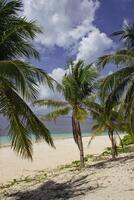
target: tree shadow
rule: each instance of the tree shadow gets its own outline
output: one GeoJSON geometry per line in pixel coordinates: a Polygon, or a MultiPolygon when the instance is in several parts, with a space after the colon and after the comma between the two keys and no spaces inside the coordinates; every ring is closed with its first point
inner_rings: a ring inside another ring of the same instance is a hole
{"type": "Polygon", "coordinates": [[[64,200],[62,199],[67,200],[74,197],[77,197],[85,195],[88,191],[93,191],[99,187],[97,184],[92,186],[90,185],[90,181],[87,179],[88,175],[75,179],[75,178],[65,182],[61,183],[60,183],[50,180],[46,182],[37,188],[37,189],[29,191],[19,192],[8,195],[6,196],[11,197],[15,198],[13,199],[22,200],[35,200],[33,199],[40,200],[64,200]]]}
{"type": "Polygon", "coordinates": [[[119,165],[119,163],[125,163],[126,161],[134,159],[134,154],[131,154],[131,155],[120,157],[115,158],[117,159],[110,159],[98,162],[94,164],[86,166],[88,167],[86,168],[99,168],[97,169],[105,168],[109,168],[114,167],[117,162],[117,165],[119,165]]]}

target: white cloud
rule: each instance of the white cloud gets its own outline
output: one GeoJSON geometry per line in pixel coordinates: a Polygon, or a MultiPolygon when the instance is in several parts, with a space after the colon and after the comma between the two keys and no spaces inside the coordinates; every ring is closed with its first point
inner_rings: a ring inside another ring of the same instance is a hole
{"type": "Polygon", "coordinates": [[[49,74],[50,76],[60,83],[62,82],[62,79],[65,74],[65,70],[61,68],[56,68],[51,72],[53,73],[49,74]]]}
{"type": "Polygon", "coordinates": [[[110,49],[113,45],[113,43],[111,39],[107,37],[108,36],[104,33],[102,33],[96,28],[92,28],[94,29],[91,32],[90,31],[86,37],[83,37],[79,44],[77,56],[76,60],[82,59],[86,61],[85,62],[89,63],[94,61],[97,57],[101,56],[106,50],[110,49]]]}
{"type": "Polygon", "coordinates": [[[95,11],[98,9],[99,5],[99,1],[97,0],[57,0],[59,1],[53,0],[23,0],[24,4],[24,15],[25,15],[30,19],[34,19],[42,26],[44,33],[39,36],[38,39],[41,43],[46,44],[44,45],[48,47],[52,47],[56,45],[67,49],[71,46],[77,45],[81,39],[83,37],[91,30],[92,26],[92,22],[94,21],[95,17],[95,11]]]}
{"type": "Polygon", "coordinates": [[[37,41],[45,45],[46,47],[51,48],[57,46],[61,47],[67,50],[72,54],[76,55],[76,59],[85,59],[86,62],[91,62],[99,56],[101,55],[107,50],[113,46],[112,40],[104,33],[100,32],[100,30],[96,27],[94,25],[96,10],[99,8],[100,4],[99,0],[57,0],[59,1],[53,0],[23,0],[24,4],[24,14],[30,19],[34,19],[42,26],[44,33],[38,36],[37,41]]]}
{"type": "MultiPolygon", "coordinates": [[[[50,88],[46,86],[42,85],[41,84],[39,89],[40,95],[39,99],[40,97],[40,99],[47,98],[56,98],[58,99],[63,97],[58,93],[56,92],[58,91],[53,92],[55,91],[50,90],[50,88]]],[[[65,70],[61,68],[55,68],[49,75],[53,78],[59,83],[63,82],[62,81],[62,79],[65,73],[65,70]]]]}

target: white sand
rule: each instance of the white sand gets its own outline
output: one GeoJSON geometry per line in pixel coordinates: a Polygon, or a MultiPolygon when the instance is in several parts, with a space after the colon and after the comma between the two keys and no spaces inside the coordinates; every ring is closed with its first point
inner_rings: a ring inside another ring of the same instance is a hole
{"type": "MultiPolygon", "coordinates": [[[[55,143],[56,149],[50,148],[47,144],[43,142],[39,143],[35,143],[34,146],[33,162],[27,160],[23,160],[19,157],[12,151],[10,147],[2,148],[0,148],[0,183],[5,183],[12,180],[16,178],[20,178],[22,176],[31,175],[37,172],[35,171],[42,170],[48,168],[50,169],[55,168],[59,165],[68,163],[74,160],[78,160],[79,158],[79,152],[75,143],[74,142],[73,138],[68,139],[56,140],[55,143]]],[[[102,152],[106,147],[110,146],[110,142],[108,136],[97,136],[92,142],[89,148],[88,149],[87,145],[89,141],[89,138],[83,138],[84,147],[85,155],[88,154],[97,154],[102,152]]]]}

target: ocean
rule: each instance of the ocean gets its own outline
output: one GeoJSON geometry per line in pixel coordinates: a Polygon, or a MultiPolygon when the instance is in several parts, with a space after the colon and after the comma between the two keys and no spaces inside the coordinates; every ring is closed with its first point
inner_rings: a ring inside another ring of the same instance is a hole
{"type": "MultiPolygon", "coordinates": [[[[45,126],[50,130],[51,136],[55,139],[60,139],[69,138],[73,137],[72,131],[72,127],[71,118],[69,117],[64,117],[60,118],[55,121],[49,121],[45,122],[45,126]]],[[[90,136],[91,134],[91,129],[92,121],[91,119],[87,119],[84,123],[81,123],[82,136],[90,136]]],[[[0,132],[0,145],[10,144],[10,136],[9,138],[7,128],[3,128],[0,132]]],[[[34,141],[34,136],[33,139],[34,141]]]]}
{"type": "MultiPolygon", "coordinates": [[[[70,132],[71,133],[51,133],[52,138],[55,139],[63,139],[72,138],[73,136],[74,135],[70,132]]],[[[0,146],[6,145],[10,144],[10,137],[8,136],[0,136],[0,146]]],[[[91,133],[82,133],[82,136],[85,137],[91,136],[91,133]]],[[[35,137],[33,135],[32,137],[33,141],[35,141],[35,137]]]]}

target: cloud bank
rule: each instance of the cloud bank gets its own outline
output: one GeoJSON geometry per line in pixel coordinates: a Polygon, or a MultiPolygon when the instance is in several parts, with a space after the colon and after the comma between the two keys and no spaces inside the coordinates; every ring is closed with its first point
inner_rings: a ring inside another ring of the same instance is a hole
{"type": "Polygon", "coordinates": [[[80,40],[77,56],[77,60],[81,59],[86,61],[88,63],[95,61],[96,58],[100,56],[107,50],[111,47],[112,47],[113,43],[111,39],[107,37],[108,36],[104,33],[101,33],[98,28],[94,28],[94,30],[88,33],[88,35],[82,38],[81,42],[80,40]]]}
{"type": "Polygon", "coordinates": [[[96,12],[100,5],[100,2],[97,0],[57,0],[59,1],[53,0],[23,0],[24,4],[24,13],[29,19],[33,19],[37,21],[41,25],[43,29],[43,34],[39,35],[37,41],[49,48],[56,47],[56,46],[61,47],[65,49],[73,54],[75,54],[77,59],[85,59],[86,62],[92,62],[92,60],[103,54],[104,51],[110,49],[112,46],[112,41],[106,34],[101,32],[93,23],[95,20],[95,16],[96,12]]]}

